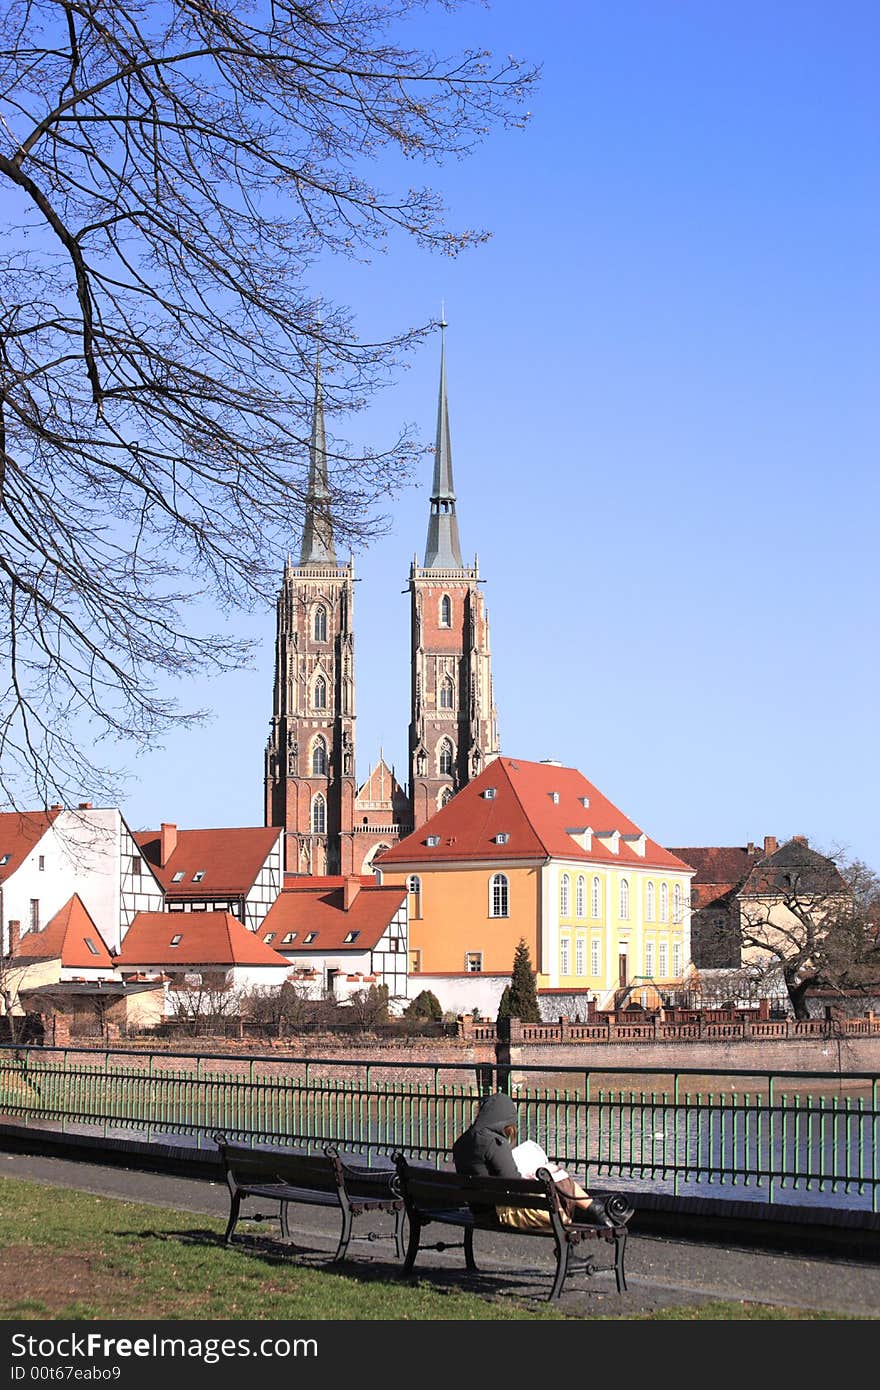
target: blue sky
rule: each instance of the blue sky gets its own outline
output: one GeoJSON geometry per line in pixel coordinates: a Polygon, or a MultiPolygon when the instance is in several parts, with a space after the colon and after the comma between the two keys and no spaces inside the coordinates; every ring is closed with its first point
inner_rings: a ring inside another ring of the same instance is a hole
{"type": "MultiPolygon", "coordinates": [[[[368,266],[325,261],[312,287],[355,308],[362,335],[374,338],[435,316],[445,299],[452,445],[463,555],[479,554],[492,630],[495,692],[503,754],[575,765],[653,837],[668,845],[729,844],[805,833],[818,848],[844,847],[880,869],[877,598],[880,95],[876,79],[880,10],[868,3],[531,3],[510,1],[417,17],[412,32],[447,51],[478,44],[544,65],[526,131],[494,131],[474,157],[423,174],[443,192],[453,226],[487,226],[493,239],[453,261],[396,240],[368,266]]],[[[184,698],[214,711],[206,727],[173,737],[139,763],[122,807],[133,827],[261,824],[262,759],[271,708],[274,611],[237,624],[257,640],[254,669],[213,680],[184,698]]],[[[405,781],[409,690],[408,564],[424,551],[431,463],[426,457],[414,485],[394,501],[392,528],[356,559],[357,774],[363,780],[380,747],[405,781]]],[[[439,351],[435,337],[362,416],[328,422],[339,437],[387,443],[404,420],[433,440],[439,351]]],[[[423,181],[421,169],[383,167],[383,183],[423,181]]]]}

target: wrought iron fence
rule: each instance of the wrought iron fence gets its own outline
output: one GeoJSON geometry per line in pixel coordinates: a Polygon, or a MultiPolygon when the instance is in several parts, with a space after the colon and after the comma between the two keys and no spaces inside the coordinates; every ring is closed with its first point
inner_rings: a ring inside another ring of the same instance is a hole
{"type": "Polygon", "coordinates": [[[536,1138],[552,1158],[596,1185],[606,1178],[625,1185],[679,1193],[754,1196],[773,1203],[801,1200],[876,1212],[880,1207],[880,1075],[865,1072],[709,1071],[705,1069],[505,1067],[496,1063],[406,1063],[269,1056],[235,1058],[225,1054],[163,1054],[116,1050],[0,1047],[0,1115],[31,1125],[109,1136],[135,1134],[149,1142],[172,1135],[189,1144],[208,1148],[217,1128],[250,1142],[312,1147],[328,1142],[373,1158],[401,1149],[434,1163],[448,1163],[454,1138],[472,1121],[480,1094],[507,1088],[518,1105],[521,1137],[536,1138]]]}

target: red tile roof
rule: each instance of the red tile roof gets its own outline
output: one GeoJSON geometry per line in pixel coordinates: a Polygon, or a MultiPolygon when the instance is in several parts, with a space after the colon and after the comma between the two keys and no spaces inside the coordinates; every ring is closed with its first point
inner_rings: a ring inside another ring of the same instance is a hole
{"type": "Polygon", "coordinates": [[[470,861],[500,861],[551,857],[595,863],[653,867],[684,872],[689,866],[646,835],[644,857],[622,836],[639,836],[642,831],[577,770],[546,763],[527,762],[504,757],[493,761],[420,828],[377,858],[377,867],[470,861]],[[568,832],[593,829],[592,847],[588,852],[568,832]],[[598,833],[621,832],[618,854],[597,838],[598,833]],[[433,847],[426,844],[428,836],[439,836],[440,843],[433,847]],[[507,841],[499,845],[494,838],[500,833],[507,833],[507,841]],[[490,800],[482,794],[491,787],[496,793],[490,800]]]}
{"type": "Polygon", "coordinates": [[[252,887],[264,863],[283,831],[280,827],[249,827],[190,830],[176,829],[176,846],[165,865],[161,865],[161,831],[138,831],[134,837],[169,898],[202,898],[223,895],[245,895],[252,887]],[[195,882],[193,875],[204,870],[201,881],[195,882]],[[177,873],[183,873],[183,880],[173,882],[177,873]]]}
{"type": "Polygon", "coordinates": [[[692,885],[712,885],[728,889],[741,882],[763,855],[763,851],[754,849],[750,852],[746,847],[706,846],[702,847],[673,847],[669,851],[687,862],[696,871],[692,885]]]}
{"type": "Polygon", "coordinates": [[[262,940],[274,933],[272,948],[281,952],[363,950],[375,947],[406,897],[405,887],[378,886],[372,883],[367,887],[362,887],[349,908],[344,910],[344,888],[294,887],[287,886],[268,912],[258,934],[262,940]],[[354,931],[359,933],[356,941],[347,943],[344,937],[354,931]],[[282,945],[284,936],[296,932],[294,942],[282,945]],[[313,942],[306,943],[303,938],[310,932],[318,933],[313,942]]]}
{"type": "Polygon", "coordinates": [[[0,883],[15,872],[27,855],[36,845],[59,814],[58,809],[47,811],[19,812],[0,812],[0,862],[0,879],[0,883]]]}
{"type": "Polygon", "coordinates": [[[121,968],[222,965],[287,966],[287,962],[228,912],[140,912],[134,917],[115,962],[121,968]],[[181,939],[175,947],[171,945],[172,938],[179,935],[181,939]]]}
{"type": "Polygon", "coordinates": [[[97,968],[112,969],[114,963],[107,946],[93,920],[78,895],[74,894],[71,898],[47,924],[44,930],[28,932],[22,937],[14,954],[17,962],[59,959],[63,968],[97,968]],[[89,940],[95,949],[89,949],[89,940]]]}

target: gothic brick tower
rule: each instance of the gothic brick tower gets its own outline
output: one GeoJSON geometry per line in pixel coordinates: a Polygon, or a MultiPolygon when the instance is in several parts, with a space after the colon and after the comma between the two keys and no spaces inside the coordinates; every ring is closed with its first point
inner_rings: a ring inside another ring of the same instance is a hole
{"type": "Polygon", "coordinates": [[[353,824],[355,789],[355,693],[353,651],[353,564],[338,565],[335,552],[327,471],[323,400],[319,359],[316,365],[315,394],[306,514],[299,566],[287,562],[277,605],[277,631],[273,712],[265,766],[265,824],[286,827],[286,871],[307,874],[350,874],[353,870],[353,824]]]}
{"type": "Polygon", "coordinates": [[[472,567],[462,565],[453,481],[445,366],[445,325],[442,321],[440,381],[432,495],[424,565],[419,567],[414,556],[410,572],[412,677],[409,740],[411,809],[414,829],[419,827],[454,794],[500,753],[492,688],[489,629],[476,557],[472,567]]]}

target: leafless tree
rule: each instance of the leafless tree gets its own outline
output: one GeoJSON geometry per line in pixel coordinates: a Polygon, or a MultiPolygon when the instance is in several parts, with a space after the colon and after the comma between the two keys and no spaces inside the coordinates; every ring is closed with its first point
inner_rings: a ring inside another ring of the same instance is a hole
{"type": "MultiPolygon", "coordinates": [[[[124,740],[129,755],[175,723],[203,717],[178,705],[168,682],[231,668],[246,658],[246,643],[198,626],[200,601],[233,611],[269,600],[284,553],[301,532],[315,360],[321,346],[328,412],[357,409],[429,326],[377,343],[356,335],[350,313],[309,287],[328,253],[365,259],[392,230],[449,255],[483,238],[482,231],[449,229],[439,196],[426,187],[388,194],[365,176],[372,160],[434,161],[467,153],[493,125],[518,125],[535,72],[477,51],[446,58],[401,46],[407,14],[430,0],[250,0],[7,0],[0,12],[0,186],[8,218],[0,261],[0,646],[0,795],[13,805],[75,800],[78,793],[118,796],[119,780],[93,746],[101,737],[124,740]]],[[[406,431],[386,448],[356,453],[329,446],[334,518],[339,544],[361,542],[382,523],[375,509],[399,484],[412,460],[413,440],[406,431]]]]}
{"type": "Polygon", "coordinates": [[[388,1022],[388,997],[389,993],[387,985],[371,986],[353,992],[350,997],[350,1017],[363,1031],[368,1031],[374,1026],[388,1022]]]}
{"type": "Polygon", "coordinates": [[[307,985],[294,981],[286,980],[279,986],[255,986],[244,992],[241,1001],[241,1014],[245,1020],[271,1030],[279,1037],[286,1032],[293,1032],[315,1021],[318,1011],[307,985]]]}
{"type": "Polygon", "coordinates": [[[875,986],[880,980],[880,951],[878,947],[878,908],[880,904],[880,880],[861,860],[847,860],[842,854],[823,856],[796,839],[756,865],[740,892],[740,934],[744,966],[754,979],[778,978],[785,988],[796,1018],[808,1018],[806,996],[809,988],[820,986],[841,992],[875,986]]]}
{"type": "Polygon", "coordinates": [[[208,1033],[213,1029],[223,1028],[230,1020],[240,1018],[243,994],[241,990],[227,985],[211,976],[203,976],[200,983],[182,983],[168,992],[168,1011],[173,1022],[181,1033],[194,1037],[208,1033]]]}

